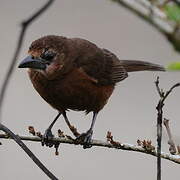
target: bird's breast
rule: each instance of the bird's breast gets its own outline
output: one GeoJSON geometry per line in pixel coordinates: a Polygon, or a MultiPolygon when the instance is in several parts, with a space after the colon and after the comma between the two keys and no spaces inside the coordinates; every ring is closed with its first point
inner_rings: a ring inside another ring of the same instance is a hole
{"type": "Polygon", "coordinates": [[[38,92],[43,99],[51,105],[51,106],[60,111],[69,109],[81,111],[86,111],[87,113],[91,111],[98,111],[102,109],[106,103],[111,94],[112,94],[114,87],[113,85],[103,86],[98,85],[94,81],[89,78],[78,69],[74,69],[74,70],[70,72],[65,76],[62,78],[58,78],[54,80],[49,80],[43,76],[40,72],[37,72],[33,70],[29,71],[29,75],[34,87],[38,92]]]}

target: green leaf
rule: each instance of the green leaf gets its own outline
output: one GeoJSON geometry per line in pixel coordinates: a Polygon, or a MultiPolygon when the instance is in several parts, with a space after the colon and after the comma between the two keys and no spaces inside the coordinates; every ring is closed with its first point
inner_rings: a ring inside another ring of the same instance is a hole
{"type": "Polygon", "coordinates": [[[174,4],[169,4],[171,5],[166,5],[164,8],[165,12],[169,19],[177,22],[180,22],[180,7],[178,5],[174,4]]]}
{"type": "Polygon", "coordinates": [[[176,70],[180,71],[180,62],[172,62],[172,63],[168,65],[167,69],[169,70],[178,71],[176,70]]]}

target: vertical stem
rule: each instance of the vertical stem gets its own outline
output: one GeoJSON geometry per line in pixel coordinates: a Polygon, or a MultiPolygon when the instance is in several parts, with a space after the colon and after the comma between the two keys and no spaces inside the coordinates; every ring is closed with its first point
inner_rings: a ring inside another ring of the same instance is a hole
{"type": "Polygon", "coordinates": [[[163,113],[162,109],[163,105],[162,100],[160,100],[158,105],[157,108],[158,112],[157,123],[157,180],[161,180],[161,149],[162,133],[162,119],[163,113]]]}
{"type": "Polygon", "coordinates": [[[161,180],[161,149],[162,133],[162,124],[163,114],[163,110],[164,102],[169,95],[172,91],[175,88],[179,86],[180,86],[180,83],[177,83],[170,88],[166,93],[162,90],[160,89],[159,84],[159,77],[157,77],[157,80],[155,82],[156,88],[160,97],[160,99],[156,108],[157,112],[158,110],[157,117],[157,180],[161,180]]]}

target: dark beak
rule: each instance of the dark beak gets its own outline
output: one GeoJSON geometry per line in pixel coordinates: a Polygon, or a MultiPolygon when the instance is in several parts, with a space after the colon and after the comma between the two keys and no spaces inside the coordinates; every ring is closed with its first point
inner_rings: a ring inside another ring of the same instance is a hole
{"type": "Polygon", "coordinates": [[[46,68],[46,66],[45,61],[44,63],[42,59],[34,58],[32,56],[28,56],[19,64],[18,68],[27,68],[38,69],[45,70],[46,68]]]}

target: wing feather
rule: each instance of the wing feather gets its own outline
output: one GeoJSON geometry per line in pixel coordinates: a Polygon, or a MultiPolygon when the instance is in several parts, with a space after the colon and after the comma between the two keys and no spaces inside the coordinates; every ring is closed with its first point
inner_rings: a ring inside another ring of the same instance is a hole
{"type": "Polygon", "coordinates": [[[80,52],[78,57],[75,59],[74,63],[77,68],[80,68],[91,78],[95,80],[91,82],[93,82],[99,85],[115,85],[116,83],[121,81],[128,77],[127,71],[125,69],[121,64],[121,62],[114,54],[107,50],[98,48],[95,44],[87,42],[89,43],[85,45],[83,43],[88,43],[83,41],[82,44],[83,44],[83,52],[80,52]]]}

